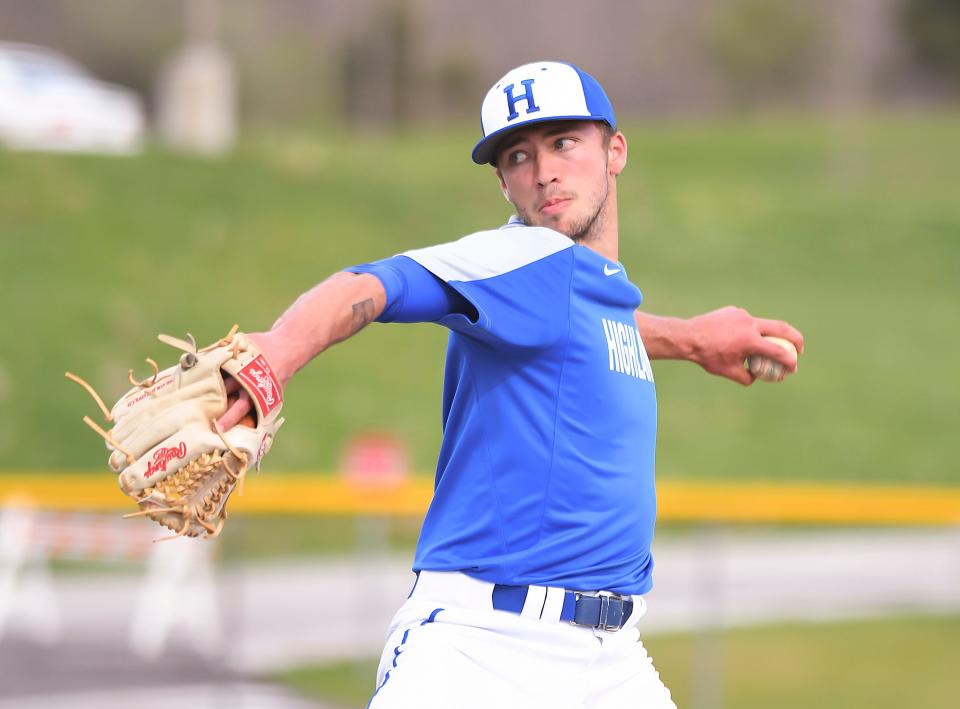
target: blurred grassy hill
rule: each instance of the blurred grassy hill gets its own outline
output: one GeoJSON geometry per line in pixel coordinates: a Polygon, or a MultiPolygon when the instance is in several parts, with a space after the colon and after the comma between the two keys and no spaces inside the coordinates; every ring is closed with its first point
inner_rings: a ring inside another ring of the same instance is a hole
{"type": "MultiPolygon", "coordinates": [[[[741,388],[682,363],[655,363],[661,407],[659,473],[673,478],[798,478],[899,482],[957,481],[960,319],[960,114],[845,119],[769,118],[735,122],[629,125],[630,167],[620,180],[621,258],[646,297],[644,307],[658,314],[691,315],[733,302],[763,316],[790,319],[808,336],[799,375],[781,385],[741,388]]],[[[475,129],[465,128],[388,137],[260,135],[224,160],[193,159],[154,151],[132,159],[0,153],[0,293],[4,306],[0,336],[0,470],[103,469],[102,445],[79,419],[96,408],[82,391],[62,378],[67,368],[88,378],[109,401],[124,393],[129,366],[143,377],[147,355],[169,365],[176,353],[155,340],[156,333],[192,333],[204,344],[222,335],[234,321],[249,330],[265,328],[297,295],[336,269],[498,225],[510,214],[489,171],[468,162],[475,129]]],[[[445,332],[433,325],[374,326],[328,353],[297,376],[288,393],[287,424],[268,464],[271,469],[335,469],[343,440],[361,429],[389,430],[410,441],[417,470],[431,471],[439,441],[439,410],[445,332]]]]}

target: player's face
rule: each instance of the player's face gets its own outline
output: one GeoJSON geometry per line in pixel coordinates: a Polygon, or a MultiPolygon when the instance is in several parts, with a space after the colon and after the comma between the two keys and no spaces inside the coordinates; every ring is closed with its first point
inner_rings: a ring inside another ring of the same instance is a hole
{"type": "Polygon", "coordinates": [[[549,227],[576,240],[588,240],[602,231],[615,176],[624,168],[626,157],[626,143],[621,133],[616,133],[606,142],[599,123],[591,121],[558,121],[539,124],[511,133],[500,146],[497,155],[497,173],[505,196],[515,206],[518,216],[528,225],[549,227]]]}

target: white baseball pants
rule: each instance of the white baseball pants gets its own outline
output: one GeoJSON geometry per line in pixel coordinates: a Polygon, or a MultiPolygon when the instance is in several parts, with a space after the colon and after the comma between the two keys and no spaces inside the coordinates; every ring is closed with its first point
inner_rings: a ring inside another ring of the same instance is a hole
{"type": "Polygon", "coordinates": [[[559,610],[548,593],[532,600],[522,614],[492,609],[492,584],[459,573],[423,571],[412,594],[393,619],[378,671],[376,690],[367,709],[620,709],[677,709],[640,640],[636,625],[646,610],[642,597],[635,597],[634,612],[620,631],[609,632],[559,621],[559,610]]]}

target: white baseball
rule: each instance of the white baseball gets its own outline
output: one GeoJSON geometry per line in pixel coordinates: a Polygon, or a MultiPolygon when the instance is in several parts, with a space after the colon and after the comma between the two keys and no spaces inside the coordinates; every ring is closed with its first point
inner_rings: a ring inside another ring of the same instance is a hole
{"type": "MultiPolygon", "coordinates": [[[[779,382],[786,376],[787,372],[783,366],[779,362],[761,355],[754,354],[748,357],[747,364],[749,370],[755,377],[764,381],[775,382],[779,382]]],[[[782,338],[770,336],[764,336],[764,339],[779,345],[790,352],[796,357],[797,351],[794,345],[789,341],[782,338]]]]}

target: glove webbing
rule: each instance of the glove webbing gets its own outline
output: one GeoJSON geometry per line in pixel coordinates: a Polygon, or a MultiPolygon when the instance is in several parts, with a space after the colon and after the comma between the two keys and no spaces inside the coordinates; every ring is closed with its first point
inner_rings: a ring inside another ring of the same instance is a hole
{"type": "Polygon", "coordinates": [[[208,538],[219,536],[226,518],[226,510],[215,528],[204,519],[213,513],[233,484],[237,485],[237,494],[242,496],[248,461],[245,453],[237,450],[227,441],[218,425],[214,421],[212,428],[220,437],[228,451],[235,456],[240,463],[239,471],[233,471],[223,451],[217,450],[201,455],[174,473],[138,494],[137,499],[138,505],[146,502],[155,491],[168,500],[189,497],[217,467],[222,467],[228,478],[222,480],[191,508],[186,504],[164,507],[152,507],[124,515],[124,519],[145,516],[178,533],[154,541],[163,541],[185,535],[194,520],[209,532],[208,538]],[[179,530],[170,525],[163,516],[168,513],[182,516],[183,524],[179,530]]]}

